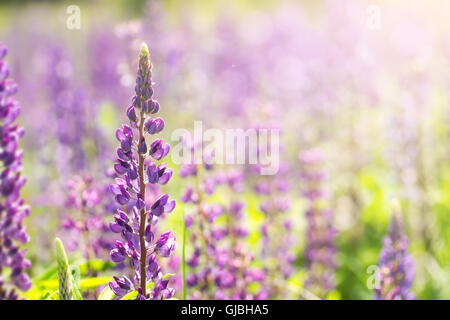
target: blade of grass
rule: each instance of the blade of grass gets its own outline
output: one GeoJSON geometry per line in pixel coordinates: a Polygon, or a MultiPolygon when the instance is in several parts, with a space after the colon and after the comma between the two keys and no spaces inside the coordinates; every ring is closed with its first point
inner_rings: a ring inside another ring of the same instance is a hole
{"type": "Polygon", "coordinates": [[[185,270],[185,264],[186,266],[185,259],[185,251],[186,233],[186,229],[185,222],[184,211],[183,209],[182,220],[183,218],[182,224],[183,222],[183,229],[182,256],[182,278],[183,284],[182,299],[185,300],[186,300],[186,284],[185,275],[186,277],[185,270]]]}

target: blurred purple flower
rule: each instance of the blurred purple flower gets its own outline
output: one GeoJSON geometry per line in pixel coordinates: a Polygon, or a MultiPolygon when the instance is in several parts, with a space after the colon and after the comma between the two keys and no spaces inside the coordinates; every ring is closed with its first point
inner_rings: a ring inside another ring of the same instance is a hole
{"type": "Polygon", "coordinates": [[[319,149],[311,149],[300,152],[299,158],[302,168],[301,174],[303,178],[304,187],[303,194],[309,204],[306,213],[306,219],[308,224],[306,240],[306,247],[304,253],[308,270],[308,277],[305,282],[305,287],[309,289],[319,297],[324,298],[334,287],[334,283],[333,278],[335,267],[334,255],[336,251],[334,241],[336,236],[336,232],[332,225],[333,219],[332,211],[323,208],[323,201],[322,182],[324,176],[322,172],[323,152],[319,149]]]}
{"type": "Polygon", "coordinates": [[[379,287],[374,289],[375,299],[388,300],[411,300],[416,297],[410,290],[415,274],[415,267],[414,260],[408,252],[408,238],[404,235],[402,218],[399,212],[394,212],[389,227],[388,234],[383,240],[383,247],[380,253],[378,262],[379,270],[379,287]]]}
{"type": "Polygon", "coordinates": [[[26,181],[25,177],[21,176],[22,168],[21,160],[23,152],[18,149],[19,140],[25,131],[14,122],[20,112],[20,106],[14,99],[13,95],[17,92],[17,85],[8,77],[10,73],[9,68],[4,59],[7,53],[7,48],[0,41],[0,160],[2,164],[0,176],[0,193],[1,197],[0,204],[0,299],[13,300],[18,299],[16,288],[22,291],[28,290],[31,286],[31,281],[25,272],[31,265],[30,261],[25,259],[26,250],[20,250],[21,246],[29,241],[26,228],[23,224],[23,219],[29,215],[29,208],[20,197],[20,191],[26,181]],[[3,272],[6,268],[10,268],[10,273],[3,272]],[[9,274],[9,281],[4,277],[9,274]]]}

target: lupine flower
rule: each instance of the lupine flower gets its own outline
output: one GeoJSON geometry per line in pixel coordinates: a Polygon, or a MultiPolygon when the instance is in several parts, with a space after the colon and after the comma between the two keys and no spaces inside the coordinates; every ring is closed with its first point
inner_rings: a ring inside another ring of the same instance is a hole
{"type": "Polygon", "coordinates": [[[1,124],[0,131],[0,160],[2,164],[0,176],[0,288],[0,299],[18,299],[16,288],[22,291],[28,290],[32,284],[25,271],[32,264],[25,257],[26,250],[20,250],[21,246],[29,241],[26,228],[22,224],[25,217],[29,215],[29,208],[20,197],[20,191],[26,180],[21,174],[22,170],[22,150],[17,149],[19,140],[25,131],[14,122],[20,112],[20,107],[13,97],[17,90],[17,86],[14,81],[8,78],[10,72],[7,64],[4,59],[7,53],[7,49],[0,41],[0,120],[1,124]],[[10,273],[4,271],[10,268],[10,273]],[[5,277],[9,273],[9,279],[5,277]]]}
{"type": "MultiPolygon", "coordinates": [[[[265,292],[261,293],[260,297],[277,298],[286,296],[288,292],[283,284],[286,279],[290,277],[293,271],[294,254],[290,251],[294,243],[291,229],[285,227],[290,225],[290,221],[287,215],[290,208],[290,202],[287,197],[289,189],[289,184],[287,179],[288,167],[286,163],[282,162],[276,175],[260,176],[261,164],[253,165],[249,167],[249,178],[254,178],[253,189],[260,199],[259,206],[260,211],[264,214],[265,218],[260,227],[261,237],[261,258],[263,261],[264,271],[268,276],[264,285],[265,292]]],[[[276,122],[265,125],[257,125],[256,128],[277,128],[276,122]]],[[[258,147],[257,152],[259,156],[261,151],[258,147]]]]}
{"type": "Polygon", "coordinates": [[[61,175],[65,176],[85,167],[86,156],[82,146],[82,141],[83,137],[86,132],[86,98],[82,88],[73,89],[72,79],[73,71],[73,63],[62,46],[58,44],[52,44],[47,48],[46,75],[46,82],[48,89],[48,97],[51,103],[51,111],[55,125],[55,130],[54,134],[59,142],[56,152],[59,155],[55,158],[57,161],[56,165],[61,175]]]}
{"type": "Polygon", "coordinates": [[[90,77],[91,81],[90,88],[93,88],[92,93],[92,97],[95,102],[99,103],[104,100],[114,103],[116,107],[121,108],[121,104],[128,100],[125,86],[121,84],[120,74],[119,72],[123,62],[128,54],[128,48],[124,49],[123,42],[118,38],[116,34],[110,31],[111,26],[106,28],[94,27],[88,35],[88,58],[90,77]],[[100,55],[103,59],[97,59],[100,55]]]}
{"type": "Polygon", "coordinates": [[[186,284],[190,287],[189,297],[193,299],[206,298],[221,298],[216,295],[222,285],[221,277],[224,271],[223,266],[217,264],[218,252],[218,239],[217,235],[219,230],[214,230],[213,224],[216,218],[224,213],[224,208],[216,203],[210,203],[206,201],[206,196],[213,194],[216,186],[223,183],[214,177],[213,167],[204,161],[200,164],[194,163],[195,153],[195,149],[201,146],[202,141],[193,141],[190,135],[187,135],[182,138],[182,142],[187,150],[191,153],[187,162],[182,164],[180,168],[180,176],[186,179],[192,177],[195,186],[187,185],[181,198],[181,201],[192,204],[194,208],[191,213],[185,215],[185,225],[189,230],[189,236],[191,245],[193,249],[191,256],[187,259],[186,263],[190,268],[189,273],[186,278],[186,284]]]}
{"type": "Polygon", "coordinates": [[[132,105],[127,110],[127,116],[130,121],[130,125],[124,125],[116,131],[116,137],[121,146],[117,149],[117,160],[114,166],[115,172],[124,178],[116,178],[110,189],[115,196],[116,201],[121,207],[114,216],[114,221],[110,223],[110,228],[113,232],[121,234],[122,241],[117,240],[110,254],[111,260],[117,263],[121,263],[128,258],[131,266],[135,269],[134,283],[125,278],[114,278],[109,287],[120,297],[130,290],[134,289],[139,291],[137,299],[168,299],[174,294],[173,289],[167,288],[168,280],[163,280],[162,271],[155,256],[168,257],[175,251],[175,237],[169,232],[162,234],[154,244],[155,231],[152,227],[164,213],[171,213],[175,207],[175,200],[170,200],[168,194],[164,194],[151,204],[146,197],[146,184],[164,184],[168,182],[172,174],[171,170],[166,168],[166,163],[158,164],[153,160],[160,160],[167,155],[170,147],[160,139],[153,140],[148,149],[145,138],[145,123],[151,119],[151,115],[159,110],[159,103],[153,99],[153,91],[151,75],[152,66],[149,57],[148,47],[143,44],[141,49],[135,89],[136,94],[132,100],[132,105]],[[152,293],[147,293],[147,281],[151,281],[155,284],[152,293]],[[124,207],[129,207],[125,212],[124,207]]]}
{"type": "Polygon", "coordinates": [[[110,251],[113,246],[112,236],[113,234],[109,229],[108,225],[105,221],[105,217],[110,214],[113,207],[115,212],[117,208],[105,203],[112,201],[107,188],[94,182],[94,178],[88,174],[83,176],[75,176],[67,182],[67,196],[64,204],[67,211],[64,212],[61,222],[68,250],[72,251],[78,248],[81,248],[89,269],[89,260],[94,256],[100,258],[105,258],[105,251],[110,251]]]}
{"type": "Polygon", "coordinates": [[[334,283],[333,278],[335,266],[334,255],[336,251],[334,242],[336,233],[332,225],[333,217],[332,211],[324,208],[324,204],[325,194],[322,188],[322,182],[325,176],[320,167],[323,161],[323,154],[321,150],[317,149],[310,149],[300,153],[299,157],[302,167],[302,176],[305,186],[303,192],[303,196],[307,199],[308,205],[306,213],[306,218],[308,226],[305,252],[304,252],[306,263],[308,270],[308,277],[305,283],[305,287],[309,289],[319,297],[324,298],[334,287],[334,283]]]}
{"type": "Polygon", "coordinates": [[[167,233],[162,234],[156,243],[154,251],[160,256],[163,257],[169,257],[174,250],[175,248],[175,237],[169,232],[165,232],[167,233]]]}
{"type": "Polygon", "coordinates": [[[408,240],[403,231],[403,223],[402,218],[399,212],[395,212],[389,225],[388,234],[383,241],[383,247],[380,253],[378,262],[379,270],[379,282],[374,291],[375,299],[388,300],[411,300],[415,298],[414,294],[410,290],[415,275],[414,262],[411,256],[408,252],[408,240]]]}
{"type": "Polygon", "coordinates": [[[109,282],[109,286],[114,293],[118,296],[121,297],[127,294],[129,291],[133,286],[132,282],[125,276],[121,279],[113,275],[114,281],[109,282]]]}
{"type": "Polygon", "coordinates": [[[185,215],[185,225],[189,232],[190,243],[193,248],[193,252],[186,262],[189,267],[186,283],[189,288],[189,298],[194,299],[206,298],[213,299],[254,299],[255,297],[248,289],[248,285],[256,281],[250,268],[253,258],[245,244],[244,240],[248,233],[240,221],[243,216],[244,204],[235,200],[228,204],[221,204],[208,201],[207,197],[213,194],[218,186],[228,186],[230,194],[241,191],[243,175],[237,171],[213,171],[212,154],[204,153],[201,165],[193,162],[196,147],[200,147],[200,142],[194,142],[188,137],[184,137],[183,142],[192,153],[190,161],[182,164],[180,168],[180,175],[185,178],[192,177],[196,186],[188,185],[184,191],[180,201],[193,204],[194,209],[185,215]],[[217,223],[217,217],[226,215],[226,223],[217,223]]]}
{"type": "Polygon", "coordinates": [[[226,229],[222,231],[221,237],[222,241],[220,246],[221,250],[216,253],[216,264],[222,268],[219,272],[218,278],[215,279],[218,285],[216,297],[222,296],[229,299],[236,300],[246,300],[261,299],[264,289],[262,285],[256,292],[249,291],[249,286],[253,284],[262,283],[266,280],[266,274],[262,269],[250,266],[254,258],[247,245],[244,241],[248,234],[243,222],[245,207],[242,202],[232,201],[228,207],[227,224],[226,229]]]}

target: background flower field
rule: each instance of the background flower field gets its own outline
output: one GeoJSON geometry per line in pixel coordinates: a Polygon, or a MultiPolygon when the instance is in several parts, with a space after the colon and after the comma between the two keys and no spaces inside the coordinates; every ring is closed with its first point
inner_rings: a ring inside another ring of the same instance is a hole
{"type": "MultiPolygon", "coordinates": [[[[205,128],[279,128],[281,133],[280,171],[274,176],[260,176],[251,165],[225,165],[197,167],[172,162],[170,155],[164,160],[172,171],[169,183],[147,189],[152,202],[164,193],[176,200],[175,210],[163,213],[155,231],[159,235],[169,229],[177,241],[174,254],[160,262],[164,273],[174,274],[169,282],[176,299],[353,299],[390,298],[386,292],[374,289],[374,271],[399,267],[401,294],[391,291],[391,298],[450,299],[450,46],[448,1],[278,1],[124,1],[93,1],[1,2],[0,7],[0,41],[9,49],[5,60],[19,89],[15,97],[22,109],[17,121],[26,131],[19,144],[23,152],[23,174],[27,179],[20,195],[30,207],[30,215],[23,220],[31,240],[26,244],[31,287],[19,296],[29,299],[48,298],[58,287],[55,236],[61,239],[84,298],[96,299],[114,275],[127,274],[128,266],[111,262],[112,243],[121,237],[109,229],[118,208],[109,184],[114,183],[117,140],[114,132],[132,119],[127,110],[132,104],[142,42],[149,46],[154,94],[160,105],[159,116],[164,120],[163,131],[148,127],[173,146],[170,133],[179,128],[193,129],[194,121],[202,121],[205,128]],[[67,29],[67,7],[74,4],[80,7],[81,29],[67,29]],[[396,248],[390,265],[390,245],[396,248]]],[[[383,277],[382,286],[393,285],[383,277]]]]}

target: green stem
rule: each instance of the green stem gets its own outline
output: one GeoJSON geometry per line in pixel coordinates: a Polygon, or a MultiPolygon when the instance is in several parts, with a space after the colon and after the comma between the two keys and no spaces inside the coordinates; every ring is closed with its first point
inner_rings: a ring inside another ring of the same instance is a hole
{"type": "Polygon", "coordinates": [[[90,262],[89,246],[88,237],[88,233],[86,217],[85,207],[86,206],[82,205],[81,210],[82,230],[82,238],[84,243],[85,251],[86,257],[85,255],[87,270],[86,275],[92,275],[91,271],[90,262]]]}
{"type": "Polygon", "coordinates": [[[182,273],[183,289],[182,296],[183,300],[186,300],[186,278],[185,280],[186,272],[185,252],[186,234],[186,227],[185,222],[184,209],[183,212],[183,216],[182,214],[183,224],[183,233],[182,252],[182,273]]]}
{"type": "MultiPolygon", "coordinates": [[[[145,236],[146,218],[145,205],[140,211],[140,226],[139,230],[140,250],[140,285],[144,296],[146,296],[146,260],[147,254],[145,242],[145,236]]],[[[144,180],[144,157],[139,152],[139,158],[138,169],[140,184],[140,195],[143,201],[145,201],[145,196],[146,192],[144,180]]],[[[141,107],[139,130],[139,144],[140,144],[142,139],[144,135],[143,128],[144,120],[144,114],[141,107]]],[[[138,150],[139,146],[138,144],[138,150]]]]}

